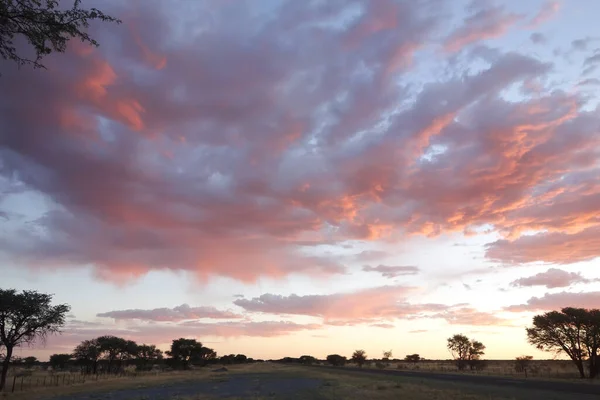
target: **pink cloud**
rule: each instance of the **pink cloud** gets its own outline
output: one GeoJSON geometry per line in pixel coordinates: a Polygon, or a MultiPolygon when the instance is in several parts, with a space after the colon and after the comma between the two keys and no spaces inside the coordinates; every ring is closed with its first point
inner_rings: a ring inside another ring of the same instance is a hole
{"type": "Polygon", "coordinates": [[[579,283],[589,283],[597,280],[586,279],[579,273],[570,272],[555,268],[551,268],[546,271],[526,278],[521,278],[511,282],[511,286],[520,287],[540,286],[544,286],[547,288],[552,288],[567,287],[579,283]]]}
{"type": "Polygon", "coordinates": [[[481,41],[498,37],[506,33],[509,28],[522,18],[520,15],[507,12],[502,6],[494,6],[486,8],[473,8],[470,14],[464,19],[464,23],[457,28],[449,35],[444,44],[445,49],[451,52],[455,52],[470,44],[481,41]]]}
{"type": "Polygon", "coordinates": [[[235,299],[234,304],[248,311],[284,315],[304,315],[322,317],[327,321],[332,320],[352,320],[399,316],[403,314],[401,301],[410,293],[415,291],[413,287],[399,286],[387,286],[365,289],[353,292],[323,295],[307,295],[301,296],[293,294],[289,296],[267,294],[251,299],[235,299]]]}
{"type": "Polygon", "coordinates": [[[371,326],[388,327],[390,320],[398,319],[441,318],[452,324],[471,325],[506,325],[507,321],[490,313],[479,311],[461,304],[450,305],[430,303],[420,304],[408,303],[406,297],[415,289],[402,286],[385,286],[350,292],[325,295],[307,295],[301,296],[293,294],[289,296],[267,294],[251,299],[238,299],[233,303],[249,312],[257,312],[278,315],[303,315],[323,318],[323,324],[337,326],[349,326],[367,324],[371,326]]]}
{"type": "Polygon", "coordinates": [[[441,313],[431,315],[430,318],[440,318],[446,320],[449,324],[456,325],[488,326],[510,325],[509,321],[496,315],[496,313],[479,311],[473,308],[463,307],[464,308],[450,309],[441,313]]]}
{"type": "Polygon", "coordinates": [[[376,272],[380,273],[383,277],[390,278],[395,278],[400,276],[409,275],[414,275],[419,272],[419,268],[415,266],[393,266],[379,265],[375,267],[369,266],[367,265],[362,268],[363,271],[370,272],[376,272]]]}
{"type": "MultiPolygon", "coordinates": [[[[90,51],[74,45],[64,54],[48,57],[48,71],[19,70],[3,62],[0,90],[9,99],[0,110],[0,146],[2,189],[24,188],[44,197],[49,209],[41,218],[31,217],[0,233],[0,250],[12,263],[37,268],[76,268],[91,264],[97,277],[121,283],[155,270],[187,271],[205,280],[217,274],[252,283],[261,277],[281,278],[296,273],[320,278],[346,273],[346,267],[335,258],[308,256],[304,247],[317,244],[346,245],[353,240],[395,240],[410,233],[432,236],[450,232],[475,233],[483,225],[504,237],[488,247],[487,256],[493,260],[572,262],[592,259],[600,254],[592,237],[599,225],[598,116],[584,94],[562,92],[548,83],[555,64],[514,52],[484,48],[460,56],[485,65],[476,71],[463,68],[454,54],[438,61],[445,77],[409,85],[403,83],[420,60],[414,53],[428,46],[447,21],[444,2],[361,2],[353,10],[342,3],[287,2],[276,10],[277,18],[261,20],[260,30],[245,7],[222,2],[210,9],[211,20],[191,20],[190,15],[208,15],[200,3],[189,4],[185,10],[158,4],[132,12],[130,4],[116,4],[114,11],[126,16],[124,25],[107,30],[91,27],[102,46],[90,51]],[[536,95],[509,102],[503,94],[510,88],[530,86],[536,81],[536,95]],[[540,239],[570,242],[547,249],[540,239]],[[531,231],[548,231],[536,240],[522,235],[531,231]],[[199,24],[206,24],[207,35],[197,36],[199,24]]],[[[451,49],[504,33],[518,17],[500,7],[474,10],[445,42],[451,49]]],[[[364,254],[361,262],[381,262],[385,255],[364,254]]],[[[2,217],[17,221],[10,210],[2,210],[2,217]]],[[[595,65],[595,56],[589,57],[585,67],[595,65]]]]}
{"type": "Polygon", "coordinates": [[[514,305],[505,308],[508,311],[514,312],[537,311],[559,310],[565,307],[592,308],[597,308],[600,303],[600,292],[560,292],[556,293],[548,293],[541,297],[533,297],[528,300],[526,304],[514,305]]]}
{"type": "Polygon", "coordinates": [[[546,0],[543,4],[539,11],[531,20],[528,25],[531,29],[532,28],[536,27],[546,22],[554,17],[558,12],[560,8],[560,4],[559,1],[553,0],[546,0]]]}
{"type": "Polygon", "coordinates": [[[194,319],[239,319],[243,316],[230,311],[221,311],[214,307],[210,306],[191,307],[187,304],[183,304],[172,308],[138,309],[117,310],[97,314],[97,317],[108,318],[112,318],[116,320],[131,320],[154,321],[167,321],[176,322],[194,319]]]}
{"type": "Polygon", "coordinates": [[[559,232],[543,233],[527,236],[523,236],[513,241],[501,240],[491,243],[487,246],[486,255],[490,259],[502,262],[515,264],[542,261],[550,263],[565,264],[592,260],[600,256],[598,249],[600,245],[600,228],[594,227],[572,234],[559,232]]]}

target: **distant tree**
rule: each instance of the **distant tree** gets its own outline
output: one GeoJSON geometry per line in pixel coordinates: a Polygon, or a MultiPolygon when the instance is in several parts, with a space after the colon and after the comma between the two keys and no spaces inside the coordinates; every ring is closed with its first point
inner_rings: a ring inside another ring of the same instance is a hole
{"type": "MultiPolygon", "coordinates": [[[[5,348],[5,354],[2,364],[2,372],[0,376],[0,393],[4,387],[14,348],[25,344],[29,344],[37,340],[44,341],[48,335],[59,332],[65,322],[65,317],[70,308],[67,304],[51,305],[52,295],[44,294],[33,291],[24,291],[20,293],[12,289],[0,289],[0,341],[5,348]]],[[[4,29],[0,23],[0,32],[4,29]]]]}
{"type": "Polygon", "coordinates": [[[480,342],[474,340],[470,340],[467,336],[460,334],[456,334],[447,339],[447,347],[455,360],[459,370],[463,370],[468,364],[472,369],[476,369],[479,364],[480,356],[484,354],[485,346],[480,342]]]}
{"type": "Polygon", "coordinates": [[[139,361],[139,369],[143,370],[147,369],[149,365],[153,363],[162,359],[163,355],[161,350],[154,345],[149,345],[143,344],[137,346],[137,358],[139,361]]]}
{"type": "Polygon", "coordinates": [[[301,364],[310,365],[316,362],[318,360],[314,357],[309,355],[304,355],[299,358],[299,361],[301,364]]]}
{"type": "Polygon", "coordinates": [[[406,355],[404,360],[408,362],[416,363],[422,360],[419,354],[412,354],[410,355],[406,355]]]}
{"type": "Polygon", "coordinates": [[[383,360],[385,361],[389,361],[392,357],[393,355],[392,350],[388,350],[390,351],[383,351],[383,360]]]}
{"type": "Polygon", "coordinates": [[[471,370],[479,370],[484,369],[486,364],[479,358],[484,354],[485,346],[480,342],[472,339],[468,355],[468,363],[471,370]]]}
{"type": "Polygon", "coordinates": [[[533,356],[532,356],[524,355],[526,356],[522,356],[516,357],[515,362],[515,371],[521,373],[521,372],[525,374],[525,377],[527,377],[527,372],[530,368],[531,363],[533,359],[533,356]]]}
{"type": "Polygon", "coordinates": [[[52,354],[49,359],[49,363],[53,370],[64,370],[67,365],[71,359],[72,358],[72,354],[52,354]]]}
{"type": "Polygon", "coordinates": [[[237,354],[235,357],[235,362],[238,363],[246,363],[248,360],[247,356],[246,356],[242,354],[237,354]]]}
{"type": "Polygon", "coordinates": [[[97,339],[93,339],[91,340],[84,340],[74,349],[73,353],[73,357],[81,364],[85,367],[85,373],[91,374],[97,374],[97,369],[98,361],[102,354],[102,349],[97,339]]]}
{"type": "Polygon", "coordinates": [[[219,360],[221,364],[227,364],[225,365],[234,364],[236,361],[236,356],[233,354],[229,354],[231,355],[227,355],[221,356],[221,358],[219,360]]]}
{"type": "Polygon", "coordinates": [[[600,310],[567,307],[559,311],[552,311],[533,317],[533,326],[527,329],[528,341],[541,350],[567,354],[575,364],[582,379],[586,377],[584,364],[586,362],[590,380],[595,378],[600,371],[600,310]]]}
{"type": "Polygon", "coordinates": [[[212,349],[206,347],[202,347],[200,351],[192,357],[191,361],[194,362],[198,363],[201,365],[205,365],[217,359],[217,353],[212,349]]]}
{"type": "Polygon", "coordinates": [[[30,368],[34,366],[39,363],[38,359],[36,357],[32,356],[28,356],[28,357],[23,358],[23,363],[26,368],[30,368]]]}
{"type": "Polygon", "coordinates": [[[29,64],[36,68],[45,68],[41,61],[43,57],[53,52],[64,52],[69,39],[76,38],[88,44],[98,47],[98,43],[86,32],[90,21],[95,20],[120,23],[120,20],[105,14],[97,9],[92,8],[88,10],[80,8],[81,0],[74,0],[71,8],[60,7],[60,0],[0,0],[0,56],[5,59],[15,61],[19,66],[29,64]],[[35,58],[29,59],[19,54],[14,44],[14,38],[22,35],[35,50],[35,58]]]}
{"type": "Polygon", "coordinates": [[[334,366],[344,366],[347,360],[346,357],[336,354],[331,354],[326,357],[326,361],[330,364],[334,366]]]}
{"type": "Polygon", "coordinates": [[[208,360],[216,359],[217,355],[215,351],[211,349],[203,347],[202,343],[199,342],[194,339],[189,339],[181,338],[172,341],[171,350],[167,351],[166,353],[182,366],[184,369],[188,369],[191,362],[196,361],[206,362],[208,360]]]}
{"type": "Polygon", "coordinates": [[[355,350],[352,356],[351,360],[352,362],[357,364],[361,369],[363,365],[367,360],[367,356],[365,351],[363,350],[355,350]]]}
{"type": "Polygon", "coordinates": [[[128,344],[126,340],[122,338],[110,335],[102,336],[96,339],[100,347],[103,357],[103,358],[107,360],[107,366],[106,368],[108,373],[113,372],[113,368],[122,355],[126,350],[128,344]]]}

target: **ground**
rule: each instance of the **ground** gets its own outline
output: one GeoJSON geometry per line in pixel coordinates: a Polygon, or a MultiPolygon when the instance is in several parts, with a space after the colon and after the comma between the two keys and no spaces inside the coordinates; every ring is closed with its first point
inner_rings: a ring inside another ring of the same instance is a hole
{"type": "Polygon", "coordinates": [[[21,400],[46,399],[63,400],[182,400],[219,399],[296,399],[300,400],[365,399],[396,399],[419,400],[432,399],[455,400],[461,399],[474,400],[538,400],[586,400],[599,399],[600,385],[564,386],[557,390],[549,391],[538,381],[501,378],[469,376],[453,379],[447,374],[434,374],[393,371],[354,370],[347,368],[336,368],[296,366],[268,363],[232,367],[226,372],[212,372],[210,367],[195,371],[168,373],[142,377],[51,388],[44,388],[12,394],[4,394],[8,399],[21,400]],[[597,390],[597,395],[590,394],[597,390]]]}

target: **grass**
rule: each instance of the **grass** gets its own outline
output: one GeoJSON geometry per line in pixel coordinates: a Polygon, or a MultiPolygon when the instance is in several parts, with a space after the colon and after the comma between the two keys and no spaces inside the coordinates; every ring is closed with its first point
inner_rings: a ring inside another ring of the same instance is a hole
{"type": "MultiPolygon", "coordinates": [[[[311,399],[323,400],[344,399],[349,400],[368,399],[381,400],[394,399],[417,400],[433,399],[446,400],[507,400],[524,399],[531,400],[570,399],[584,399],[584,396],[566,397],[551,397],[546,393],[527,391],[520,391],[517,387],[503,388],[435,381],[419,378],[367,374],[344,369],[329,369],[265,363],[231,366],[228,373],[212,373],[210,367],[192,371],[178,371],[128,378],[100,381],[70,386],[46,387],[18,393],[3,393],[2,396],[8,400],[29,400],[46,399],[58,396],[93,395],[98,399],[111,398],[120,391],[129,390],[126,400],[146,400],[151,398],[145,388],[155,388],[159,390],[166,388],[177,388],[192,384],[200,384],[216,393],[223,388],[235,386],[240,379],[250,380],[253,384],[249,399],[259,400],[286,399],[306,400],[311,399]],[[279,394],[275,391],[264,393],[264,383],[286,379],[305,379],[319,381],[313,390],[300,387],[291,393],[279,394]]],[[[206,394],[195,394],[190,396],[172,395],[169,400],[195,400],[224,398],[235,399],[235,397],[222,397],[206,394]]]]}

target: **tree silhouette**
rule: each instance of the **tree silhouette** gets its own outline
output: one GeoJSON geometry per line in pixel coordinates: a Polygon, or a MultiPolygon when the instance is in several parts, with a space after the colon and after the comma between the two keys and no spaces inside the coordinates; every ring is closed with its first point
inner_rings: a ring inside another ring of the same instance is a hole
{"type": "Polygon", "coordinates": [[[49,359],[49,363],[53,370],[64,370],[66,366],[72,358],[73,356],[70,354],[52,354],[49,359]]]}
{"type": "Polygon", "coordinates": [[[0,342],[4,345],[6,352],[2,365],[2,373],[0,377],[0,391],[4,388],[11,358],[15,347],[31,343],[37,340],[44,340],[48,335],[59,332],[65,322],[65,317],[71,308],[65,304],[51,306],[52,295],[39,293],[35,291],[24,291],[20,293],[13,289],[0,289],[0,342]]]}
{"type": "Polygon", "coordinates": [[[383,351],[383,358],[381,358],[385,361],[389,361],[392,357],[393,355],[392,350],[388,350],[390,351],[383,351]]]}
{"type": "Polygon", "coordinates": [[[121,21],[104,13],[96,8],[81,9],[81,0],[74,0],[72,7],[67,9],[61,8],[58,0],[0,0],[0,56],[5,59],[14,61],[20,66],[28,64],[36,68],[46,68],[41,62],[43,57],[54,52],[65,52],[69,39],[76,38],[87,44],[98,47],[98,42],[87,33],[90,21],[97,20],[108,22],[120,23],[121,21]],[[13,41],[19,36],[24,37],[33,48],[35,52],[35,58],[29,59],[19,54],[13,41]]]}
{"type": "Polygon", "coordinates": [[[161,349],[157,349],[155,345],[149,345],[143,344],[138,346],[137,347],[137,358],[140,362],[140,366],[142,370],[146,369],[148,364],[159,360],[163,357],[161,349]]]}
{"type": "Polygon", "coordinates": [[[527,372],[533,359],[533,356],[531,356],[525,355],[527,356],[522,356],[516,357],[515,362],[515,371],[518,372],[524,372],[526,378],[527,376],[527,372]]]}
{"type": "Polygon", "coordinates": [[[127,343],[126,339],[110,335],[105,336],[101,336],[96,339],[104,358],[108,361],[107,368],[108,373],[112,372],[112,368],[114,365],[116,360],[121,358],[122,353],[126,351],[127,343]]]}
{"type": "Polygon", "coordinates": [[[411,355],[406,355],[405,357],[405,361],[412,362],[412,363],[416,363],[420,361],[421,359],[420,355],[418,354],[413,354],[411,355]]]}
{"type": "Polygon", "coordinates": [[[97,373],[97,368],[98,360],[102,354],[102,350],[99,343],[97,339],[93,339],[91,340],[85,340],[74,349],[73,356],[77,361],[85,366],[85,372],[95,374],[97,373]]]}
{"type": "Polygon", "coordinates": [[[346,357],[336,354],[331,354],[333,355],[328,355],[326,358],[327,362],[334,366],[343,366],[346,362],[347,361],[346,357]]]}
{"type": "Polygon", "coordinates": [[[585,378],[584,362],[588,362],[589,378],[593,379],[597,376],[600,368],[600,352],[600,310],[567,307],[559,311],[552,311],[533,317],[533,327],[527,329],[528,341],[539,349],[559,353],[565,352],[576,365],[581,378],[585,378]]]}
{"type": "Polygon", "coordinates": [[[447,339],[447,347],[456,361],[459,370],[463,370],[468,365],[474,370],[478,365],[480,360],[480,356],[484,354],[485,346],[480,342],[475,340],[471,340],[466,336],[462,334],[456,334],[447,339]]]}
{"type": "Polygon", "coordinates": [[[26,368],[30,368],[37,364],[39,362],[36,356],[28,356],[23,359],[23,363],[26,368]]]}
{"type": "Polygon", "coordinates": [[[316,362],[318,360],[314,357],[309,355],[304,355],[299,358],[299,361],[301,364],[310,365],[316,362]]]}
{"type": "Polygon", "coordinates": [[[352,356],[351,361],[355,363],[361,368],[362,368],[363,364],[366,362],[367,358],[366,352],[363,350],[355,350],[352,356]]]}
{"type": "Polygon", "coordinates": [[[198,342],[194,339],[189,339],[181,338],[172,341],[171,350],[165,353],[171,357],[182,365],[184,369],[188,369],[191,361],[195,360],[199,360],[203,362],[216,358],[216,352],[211,349],[203,347],[202,343],[198,342]]]}

